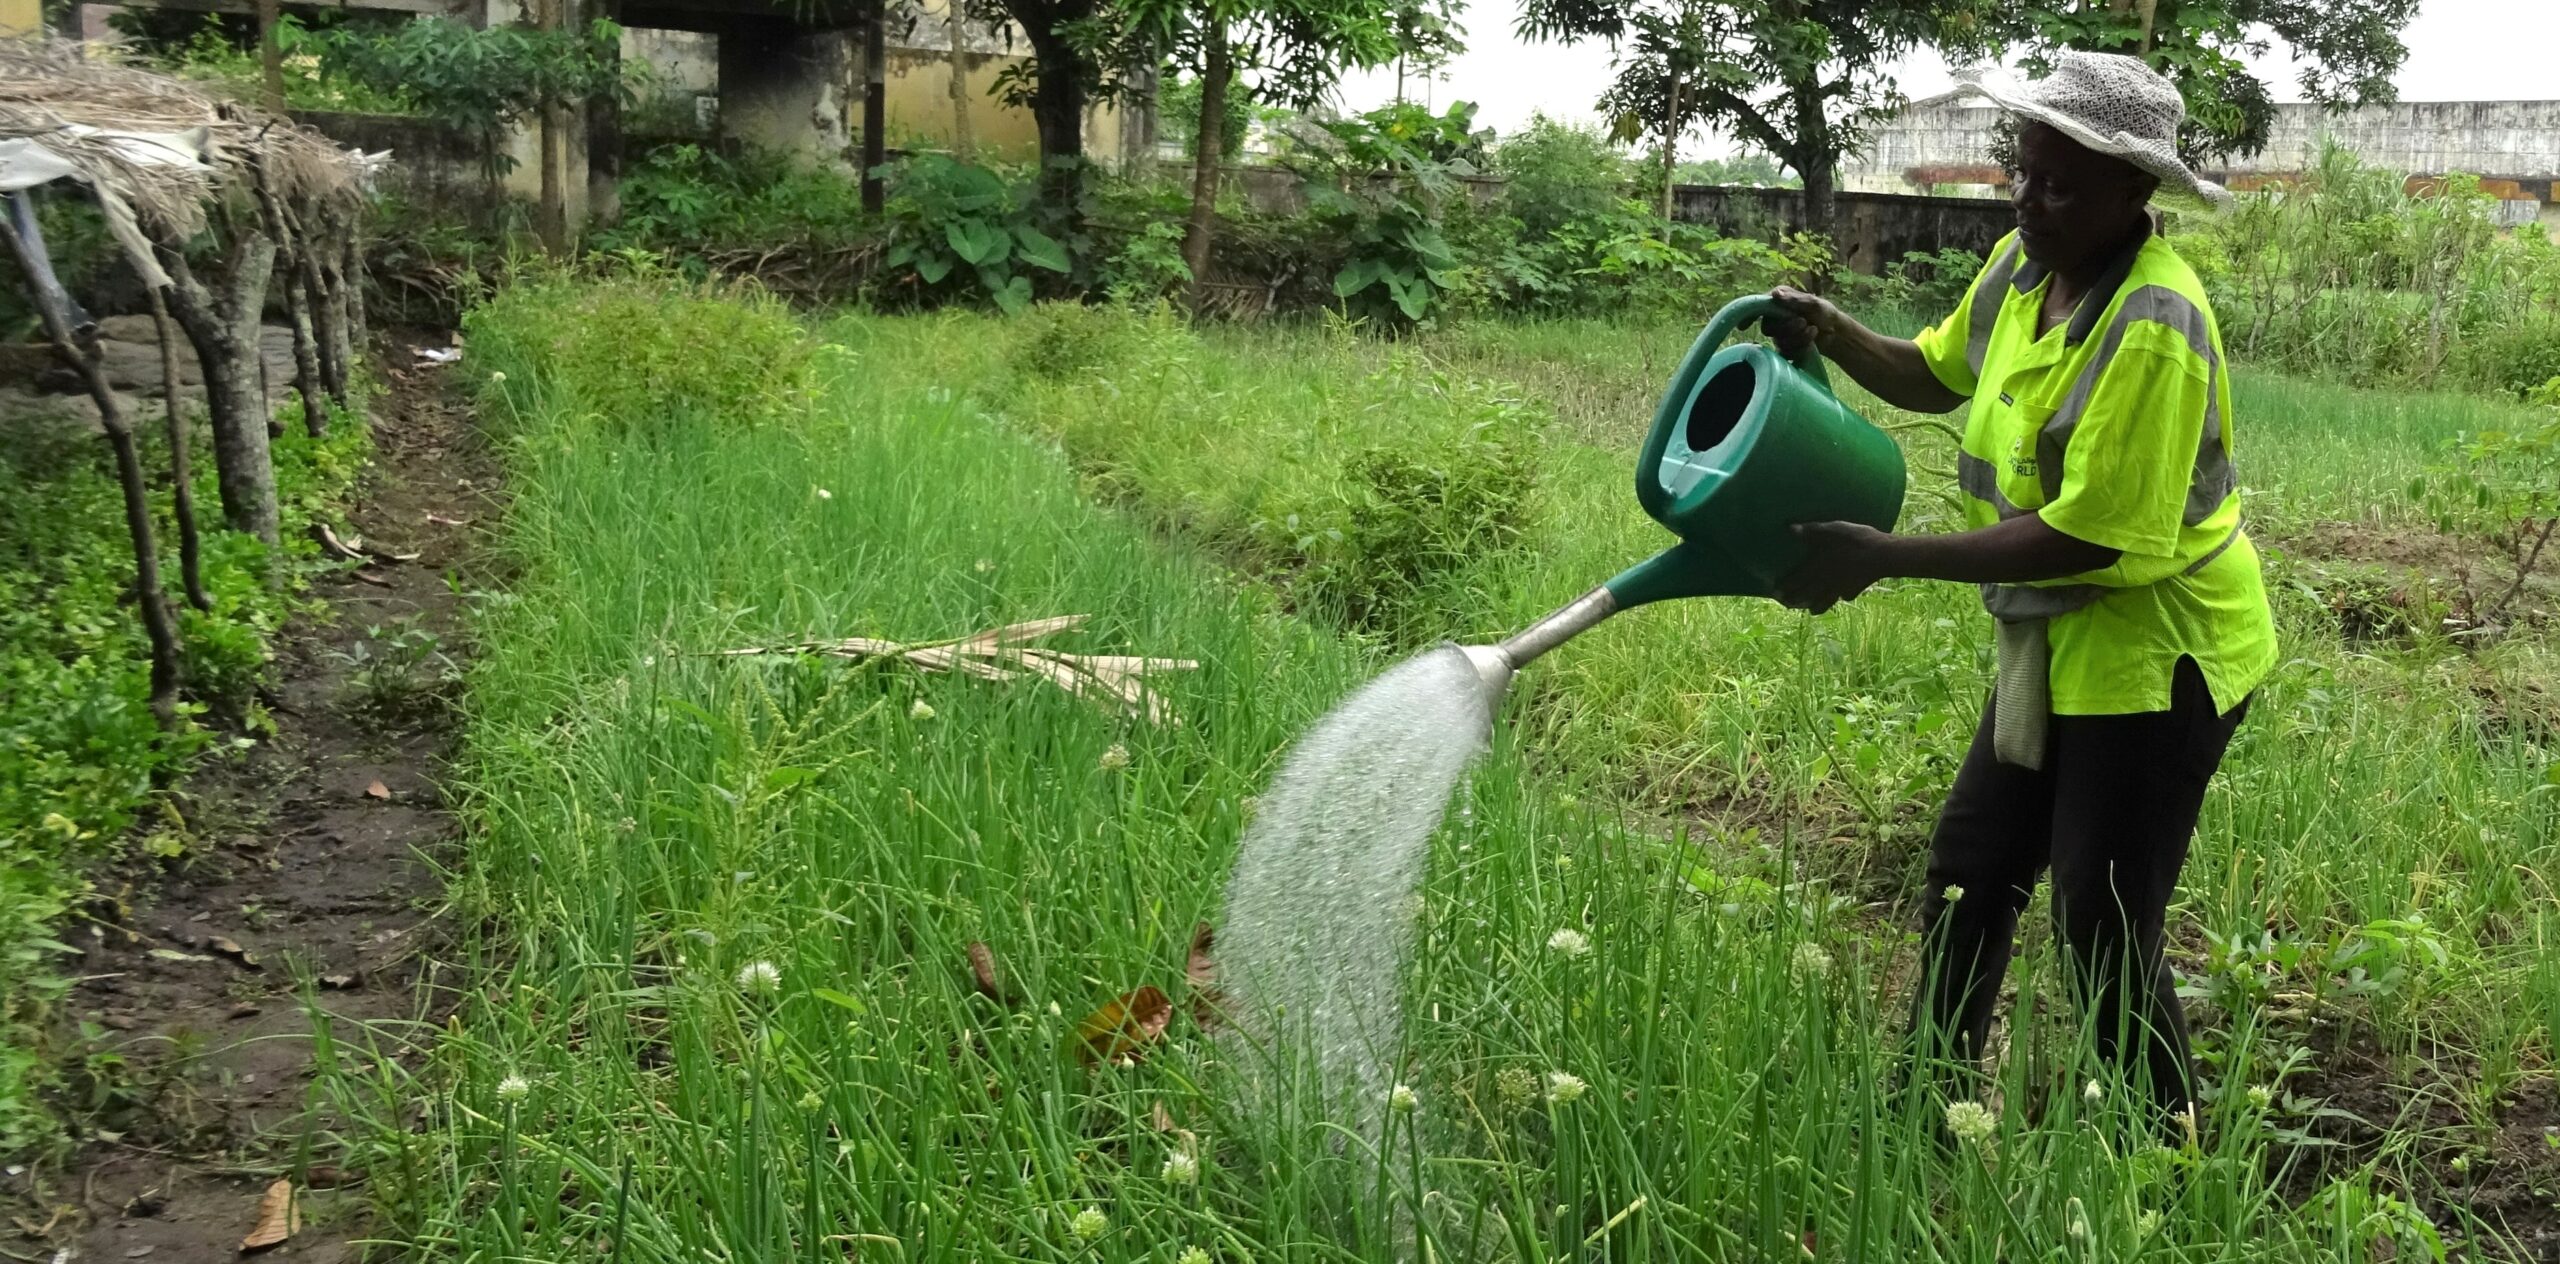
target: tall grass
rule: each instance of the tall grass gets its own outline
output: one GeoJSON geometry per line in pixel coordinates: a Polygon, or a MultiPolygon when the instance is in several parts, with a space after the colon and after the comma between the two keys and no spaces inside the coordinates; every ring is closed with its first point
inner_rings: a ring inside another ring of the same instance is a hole
{"type": "MultiPolygon", "coordinates": [[[[1381,660],[1085,495],[1068,464],[1002,415],[1055,396],[1015,375],[985,321],[849,319],[825,328],[814,401],[752,427],[700,412],[603,427],[591,408],[611,359],[535,352],[634,332],[578,327],[594,293],[557,282],[502,295],[473,326],[511,442],[510,587],[482,600],[464,786],[476,837],[452,877],[469,939],[463,1005],[441,1025],[330,1032],[321,1087],[360,1121],[342,1140],[369,1173],[386,1235],[422,1257],[462,1259],[1772,1259],[2361,1259],[2426,1247],[2423,1223],[2354,1164],[2316,1178],[2271,1147],[2278,1051],[2241,1033],[2227,1041],[2203,1147],[2182,1152],[2137,1141],[2127,1089],[2085,1058],[2086,1041],[2048,1004],[2023,1026],[1988,1135],[1943,1153],[1923,1140],[1935,1103],[1894,1104],[1893,973],[1904,954],[1828,881],[1755,882],[1721,870],[1732,853],[1627,820],[1537,773],[1565,720],[1549,717],[1497,742],[1434,843],[1400,1066],[1414,1103],[1382,1153],[1294,1108],[1246,1118],[1228,1108],[1231,1065],[1263,1052],[1203,1033],[1179,1002],[1191,926],[1208,919],[1254,796],[1293,736],[1381,660]],[[925,639],[1068,611],[1094,615],[1071,649],[1186,655],[1202,666],[1169,686],[1180,726],[1146,726],[1047,688],[706,653],[820,634],[925,639]],[[1144,983],[1174,992],[1178,1017],[1142,1061],[1087,1069],[1067,1052],[1084,1013],[1144,983]],[[1000,976],[981,989],[968,955],[984,942],[1000,976]]],[[[1773,686],[1832,699],[1837,662],[1800,623],[1762,633],[1773,686]]],[[[1229,395],[1245,436],[1299,400],[1229,395]]],[[[1783,876],[1813,840],[1772,825],[1768,873],[1783,876]]],[[[1311,361],[1290,380],[1336,381],[1340,364],[1311,361]]],[[[1695,646],[1670,688],[1699,688],[1695,646]]],[[[1229,366],[1235,388],[1281,379],[1229,366]]]]}

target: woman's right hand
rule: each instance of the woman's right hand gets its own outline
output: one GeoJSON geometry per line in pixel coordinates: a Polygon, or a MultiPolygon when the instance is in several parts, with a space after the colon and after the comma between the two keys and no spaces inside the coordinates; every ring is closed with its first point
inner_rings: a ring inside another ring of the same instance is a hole
{"type": "Polygon", "coordinates": [[[1782,310],[1763,317],[1760,326],[1781,354],[1791,360],[1801,360],[1808,349],[1829,352],[1837,345],[1837,339],[1856,324],[1847,314],[1825,298],[1789,287],[1777,287],[1768,295],[1782,310]]]}

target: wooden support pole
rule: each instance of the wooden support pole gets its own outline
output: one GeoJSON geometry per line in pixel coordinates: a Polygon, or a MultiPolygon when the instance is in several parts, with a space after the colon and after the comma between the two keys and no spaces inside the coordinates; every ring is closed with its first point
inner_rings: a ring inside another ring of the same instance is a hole
{"type": "MultiPolygon", "coordinates": [[[[22,233],[10,217],[0,217],[0,233],[26,279],[54,353],[81,376],[100,414],[101,424],[113,449],[135,561],[135,596],[150,647],[149,707],[162,728],[176,727],[180,653],[175,626],[162,588],[146,482],[133,436],[101,366],[94,324],[77,329],[60,293],[41,283],[48,274],[38,240],[22,233]]],[[[24,193],[12,195],[13,211],[25,208],[24,193]]]]}

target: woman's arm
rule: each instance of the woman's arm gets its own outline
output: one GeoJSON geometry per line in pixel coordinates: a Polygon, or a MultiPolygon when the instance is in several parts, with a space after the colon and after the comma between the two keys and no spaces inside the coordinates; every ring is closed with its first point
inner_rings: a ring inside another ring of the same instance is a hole
{"type": "Polygon", "coordinates": [[[1793,608],[1822,613],[1838,602],[1853,599],[1873,583],[1885,578],[1918,578],[1970,583],[2014,584],[2052,580],[2106,568],[2116,563],[2122,552],[2071,537],[2029,513],[1992,526],[1951,534],[1898,536],[1851,522],[1809,523],[1793,529],[1809,548],[1805,560],[1779,583],[1778,600],[1793,608]]]}
{"type": "Polygon", "coordinates": [[[1918,346],[1910,340],[1890,338],[1873,331],[1824,298],[1781,286],[1770,294],[1786,311],[1763,319],[1763,328],[1783,355],[1797,359],[1809,344],[1845,371],[1854,381],[1890,405],[1912,411],[1935,414],[1950,412],[1965,402],[1964,397],[1946,387],[1927,366],[1918,346]]]}

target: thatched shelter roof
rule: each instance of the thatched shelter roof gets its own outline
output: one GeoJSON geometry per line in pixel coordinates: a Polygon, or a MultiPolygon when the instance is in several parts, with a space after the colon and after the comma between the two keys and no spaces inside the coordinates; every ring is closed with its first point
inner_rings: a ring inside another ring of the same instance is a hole
{"type": "Polygon", "coordinates": [[[202,228],[204,204],[226,186],[247,181],[251,163],[262,165],[274,191],[287,197],[332,199],[358,197],[371,160],[287,119],[215,97],[180,79],[98,56],[96,47],[59,39],[0,39],[0,169],[18,172],[0,190],[66,174],[128,205],[155,234],[186,236],[202,228]]]}

